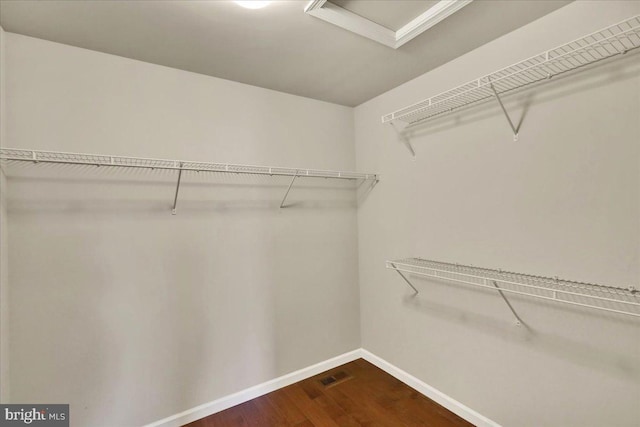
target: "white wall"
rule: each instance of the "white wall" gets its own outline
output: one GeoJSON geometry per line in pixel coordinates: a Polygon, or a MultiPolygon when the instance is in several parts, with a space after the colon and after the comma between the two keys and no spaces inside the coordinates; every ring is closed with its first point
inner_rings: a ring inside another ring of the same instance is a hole
{"type": "MultiPolygon", "coordinates": [[[[0,167],[0,402],[9,402],[9,396],[9,296],[8,273],[8,245],[6,193],[6,179],[3,171],[0,167]]],[[[5,145],[6,128],[5,87],[5,31],[0,26],[0,148],[5,145]]]]}
{"type": "Polygon", "coordinates": [[[8,231],[6,191],[7,185],[6,178],[4,173],[0,168],[0,402],[8,402],[10,398],[9,363],[9,336],[10,332],[9,325],[9,294],[8,271],[8,231]]]}
{"type": "MultiPolygon", "coordinates": [[[[176,179],[176,173],[107,170],[103,168],[12,165],[9,180],[11,315],[11,400],[18,402],[70,402],[73,426],[132,426],[148,423],[360,347],[357,254],[356,195],[349,184],[299,179],[289,195],[290,208],[277,208],[290,180],[281,178],[194,174],[184,175],[176,217],[170,214],[176,179]]],[[[352,109],[159,66],[7,33],[8,140],[13,147],[165,158],[351,170],[355,165],[352,109]]]]}
{"type": "Polygon", "coordinates": [[[355,115],[357,169],[377,170],[384,178],[358,210],[362,346],[504,426],[533,427],[637,426],[640,418],[640,325],[636,319],[523,298],[510,298],[513,305],[530,329],[515,326],[513,317],[498,294],[414,279],[421,293],[412,300],[410,288],[391,270],[385,270],[385,260],[412,256],[606,284],[637,287],[640,280],[640,55],[632,54],[616,62],[509,97],[506,105],[517,123],[523,114],[523,104],[529,102],[518,142],[513,142],[507,122],[496,104],[487,104],[419,128],[411,138],[418,156],[414,162],[389,125],[380,124],[381,116],[550,48],[640,13],[639,2],[594,1],[573,3],[356,108],[355,115]]]}

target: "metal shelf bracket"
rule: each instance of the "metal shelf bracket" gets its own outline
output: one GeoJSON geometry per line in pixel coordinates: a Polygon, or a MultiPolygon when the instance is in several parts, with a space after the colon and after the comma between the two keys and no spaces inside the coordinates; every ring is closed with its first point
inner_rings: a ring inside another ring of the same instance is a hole
{"type": "Polygon", "coordinates": [[[176,215],[177,211],[176,212],[178,196],[181,182],[182,169],[183,165],[182,163],[179,163],[179,169],[177,182],[172,211],[172,215],[176,215]]]}
{"type": "Polygon", "coordinates": [[[489,85],[493,93],[503,112],[512,130],[514,135],[513,138],[514,141],[518,141],[518,129],[514,124],[505,107],[502,101],[493,84],[494,83],[490,83],[489,85]]]}
{"type": "Polygon", "coordinates": [[[513,314],[516,319],[516,323],[515,321],[516,326],[520,326],[524,323],[514,309],[504,294],[502,290],[495,281],[492,281],[492,283],[498,291],[501,296],[513,314]]]}
{"type": "Polygon", "coordinates": [[[413,289],[415,295],[416,293],[416,296],[419,292],[416,287],[412,284],[402,272],[396,268],[395,264],[391,263],[390,264],[394,269],[410,287],[413,289]]]}
{"type": "Polygon", "coordinates": [[[285,202],[288,195],[296,178],[298,177],[298,172],[296,169],[296,173],[293,176],[291,181],[288,187],[280,205],[280,209],[281,208],[285,207],[285,202]]]}
{"type": "Polygon", "coordinates": [[[404,144],[411,154],[414,160],[415,160],[416,156],[415,152],[410,141],[409,140],[402,132],[393,121],[391,124],[401,142],[404,144]]]}

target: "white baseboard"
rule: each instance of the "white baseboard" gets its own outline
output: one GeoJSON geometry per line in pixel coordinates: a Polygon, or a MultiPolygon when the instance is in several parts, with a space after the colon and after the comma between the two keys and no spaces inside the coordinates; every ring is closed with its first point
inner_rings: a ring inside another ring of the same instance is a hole
{"type": "Polygon", "coordinates": [[[502,427],[498,424],[454,399],[388,362],[364,349],[357,349],[305,368],[212,401],[146,425],[143,427],[179,427],[202,418],[224,410],[300,381],[336,367],[360,358],[364,359],[461,417],[478,427],[502,427]]]}
{"type": "Polygon", "coordinates": [[[482,415],[442,392],[434,388],[415,377],[377,356],[361,348],[361,357],[419,392],[469,422],[478,427],[501,427],[499,424],[482,415]]]}
{"type": "Polygon", "coordinates": [[[352,351],[274,379],[201,405],[146,425],[143,427],[179,427],[202,418],[229,408],[253,399],[276,390],[287,386],[362,357],[361,349],[357,349],[352,351]]]}

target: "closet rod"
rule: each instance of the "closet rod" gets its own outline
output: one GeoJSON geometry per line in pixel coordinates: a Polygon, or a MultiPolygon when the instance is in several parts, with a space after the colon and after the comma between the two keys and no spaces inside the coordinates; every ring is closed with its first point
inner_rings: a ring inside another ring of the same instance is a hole
{"type": "MultiPolygon", "coordinates": [[[[479,103],[495,96],[500,102],[500,96],[535,83],[546,81],[557,75],[584,68],[588,65],[624,54],[640,47],[640,15],[637,15],[569,42],[526,59],[438,94],[419,102],[382,116],[382,123],[403,123],[402,129],[406,130],[410,127],[460,110],[465,107],[479,103]]],[[[509,121],[515,137],[519,134],[503,106],[503,110],[509,121]]]]}
{"type": "Polygon", "coordinates": [[[211,172],[260,175],[301,177],[352,180],[380,180],[377,174],[346,171],[295,168],[224,163],[217,163],[145,158],[106,155],[17,149],[11,148],[1,148],[0,153],[0,160],[9,161],[74,165],[103,166],[109,167],[149,169],[203,172],[211,172]]]}
{"type": "Polygon", "coordinates": [[[640,292],[634,287],[622,288],[525,274],[459,264],[455,264],[418,258],[408,258],[400,260],[387,261],[387,268],[395,270],[417,292],[416,287],[412,284],[407,276],[414,275],[428,277],[443,281],[455,282],[484,288],[499,292],[520,324],[521,320],[510,303],[506,298],[505,293],[515,294],[631,316],[640,317],[640,292]]]}

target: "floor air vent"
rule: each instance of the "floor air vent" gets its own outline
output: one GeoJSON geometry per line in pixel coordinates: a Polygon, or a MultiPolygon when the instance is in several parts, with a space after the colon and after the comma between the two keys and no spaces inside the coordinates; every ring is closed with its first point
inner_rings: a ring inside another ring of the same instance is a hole
{"type": "Polygon", "coordinates": [[[343,371],[339,371],[329,376],[319,379],[320,383],[326,387],[335,385],[346,380],[351,378],[351,376],[347,373],[343,371]]]}

